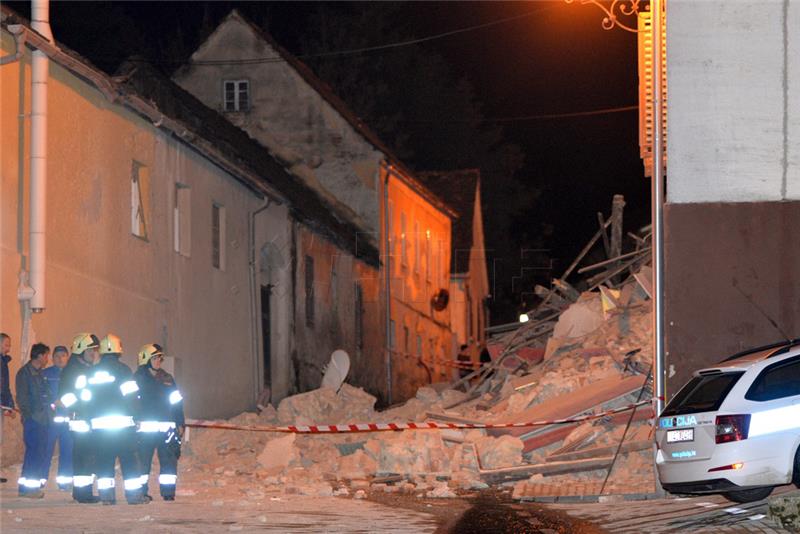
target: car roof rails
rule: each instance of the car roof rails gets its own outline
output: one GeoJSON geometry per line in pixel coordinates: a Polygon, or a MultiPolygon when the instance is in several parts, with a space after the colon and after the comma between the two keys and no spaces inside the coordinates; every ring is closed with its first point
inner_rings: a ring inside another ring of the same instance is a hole
{"type": "Polygon", "coordinates": [[[746,350],[735,354],[723,360],[720,363],[728,362],[740,358],[762,351],[765,351],[771,349],[779,349],[765,356],[765,359],[782,354],[786,352],[796,345],[800,343],[800,338],[796,338],[792,340],[786,339],[766,345],[746,350]]]}

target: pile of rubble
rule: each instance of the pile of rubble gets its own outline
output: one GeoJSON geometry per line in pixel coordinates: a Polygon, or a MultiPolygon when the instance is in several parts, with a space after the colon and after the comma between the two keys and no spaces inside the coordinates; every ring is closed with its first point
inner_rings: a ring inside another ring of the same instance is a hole
{"type": "MultiPolygon", "coordinates": [[[[641,407],[579,423],[553,424],[514,428],[424,430],[334,434],[290,434],[193,429],[185,457],[192,469],[249,476],[285,492],[319,496],[349,494],[362,498],[366,491],[400,492],[429,497],[454,497],[458,491],[470,491],[495,486],[512,487],[515,498],[524,499],[550,496],[651,493],[655,487],[652,459],[651,407],[641,407]]],[[[228,422],[246,425],[296,425],[422,421],[466,423],[513,423],[554,420],[604,412],[651,398],[651,324],[649,252],[648,238],[630,234],[636,244],[635,250],[577,271],[604,270],[574,287],[565,280],[578,265],[583,255],[549,289],[537,288],[542,300],[528,322],[502,331],[489,342],[493,362],[455,383],[429,385],[418,390],[415,398],[386,411],[375,412],[375,397],[345,383],[339,389],[323,388],[283,399],[278,408],[240,415],[228,422]]],[[[599,233],[582,252],[584,256],[599,239],[599,233]]],[[[602,234],[614,220],[601,221],[602,234]]]]}

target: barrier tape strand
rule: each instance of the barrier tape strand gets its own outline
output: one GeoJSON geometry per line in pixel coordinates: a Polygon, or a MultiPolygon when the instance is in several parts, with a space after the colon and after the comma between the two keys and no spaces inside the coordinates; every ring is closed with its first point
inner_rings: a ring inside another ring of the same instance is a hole
{"type": "Polygon", "coordinates": [[[575,417],[567,418],[516,423],[466,423],[428,422],[384,423],[365,423],[326,425],[287,425],[283,426],[263,425],[238,425],[230,423],[191,419],[186,419],[186,426],[196,428],[208,428],[244,431],[307,434],[322,434],[391,431],[441,429],[484,429],[517,428],[575,423],[588,421],[631,410],[652,403],[649,399],[598,413],[591,413],[575,417]]]}

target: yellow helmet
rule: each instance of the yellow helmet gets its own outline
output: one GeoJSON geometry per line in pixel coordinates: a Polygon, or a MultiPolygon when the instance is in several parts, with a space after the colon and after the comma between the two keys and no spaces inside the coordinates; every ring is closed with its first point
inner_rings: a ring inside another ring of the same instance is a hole
{"type": "Polygon", "coordinates": [[[100,341],[96,335],[89,333],[80,333],[75,336],[72,343],[71,350],[72,354],[81,354],[88,348],[94,348],[99,347],[100,341]]]}
{"type": "Polygon", "coordinates": [[[163,351],[162,347],[158,344],[147,344],[140,348],[138,355],[138,365],[142,366],[147,365],[154,356],[163,356],[163,351]]]}
{"type": "Polygon", "coordinates": [[[107,336],[100,341],[100,354],[121,354],[123,349],[122,348],[121,340],[118,336],[109,333],[107,336]]]}

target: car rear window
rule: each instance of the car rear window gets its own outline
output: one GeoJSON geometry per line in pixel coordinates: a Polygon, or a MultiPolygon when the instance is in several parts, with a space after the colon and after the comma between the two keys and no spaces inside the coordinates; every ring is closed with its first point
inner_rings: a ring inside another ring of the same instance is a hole
{"type": "Polygon", "coordinates": [[[669,403],[661,415],[666,416],[718,410],[728,393],[744,373],[739,371],[719,374],[695,376],[687,383],[669,403]]]}

